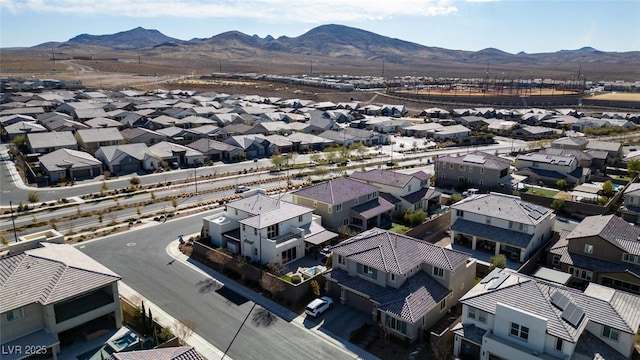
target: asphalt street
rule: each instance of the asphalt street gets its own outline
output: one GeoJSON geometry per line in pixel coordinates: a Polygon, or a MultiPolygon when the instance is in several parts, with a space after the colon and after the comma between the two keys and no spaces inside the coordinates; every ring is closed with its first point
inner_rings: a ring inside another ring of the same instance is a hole
{"type": "MultiPolygon", "coordinates": [[[[213,291],[206,286],[208,278],[180,262],[173,261],[166,251],[168,244],[180,235],[199,231],[202,223],[201,218],[214,212],[209,212],[193,217],[178,219],[161,224],[80,244],[79,249],[120,275],[123,281],[178,320],[196,323],[195,332],[223,351],[228,347],[237,331],[254,304],[248,299],[226,287],[218,291],[213,291]]],[[[255,321],[251,315],[231,345],[228,353],[232,359],[316,359],[320,360],[354,358],[356,355],[292,323],[290,319],[279,318],[269,325],[255,321]]]]}

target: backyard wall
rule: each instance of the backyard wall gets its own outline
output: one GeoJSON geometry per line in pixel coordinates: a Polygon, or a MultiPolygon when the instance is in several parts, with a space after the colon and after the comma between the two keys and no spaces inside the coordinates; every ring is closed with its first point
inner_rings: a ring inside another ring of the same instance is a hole
{"type": "Polygon", "coordinates": [[[443,214],[437,214],[428,219],[423,223],[411,229],[405,233],[405,235],[434,243],[441,239],[443,235],[450,225],[451,217],[451,212],[449,211],[443,214]]]}

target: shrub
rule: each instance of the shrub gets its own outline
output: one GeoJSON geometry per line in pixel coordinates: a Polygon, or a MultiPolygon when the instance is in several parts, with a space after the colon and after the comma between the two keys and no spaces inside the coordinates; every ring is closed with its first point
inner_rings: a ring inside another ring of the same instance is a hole
{"type": "Polygon", "coordinates": [[[492,256],[490,259],[490,265],[491,263],[490,269],[492,270],[496,268],[496,267],[501,268],[505,268],[506,266],[506,257],[503,253],[498,255],[492,256]]]}
{"type": "Polygon", "coordinates": [[[296,275],[298,274],[291,276],[291,283],[296,284],[297,284],[301,283],[302,279],[301,279],[300,275],[296,275]]]}

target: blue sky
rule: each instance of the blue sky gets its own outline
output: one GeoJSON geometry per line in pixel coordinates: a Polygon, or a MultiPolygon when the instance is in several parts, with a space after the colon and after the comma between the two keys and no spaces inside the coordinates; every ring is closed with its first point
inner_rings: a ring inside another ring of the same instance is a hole
{"type": "Polygon", "coordinates": [[[98,35],[115,33],[141,26],[148,29],[156,29],[168,36],[184,40],[196,37],[205,38],[230,30],[236,30],[249,34],[296,37],[317,26],[332,23],[356,27],[383,35],[429,46],[475,51],[490,47],[513,53],[523,51],[528,53],[551,52],[588,46],[605,51],[640,51],[640,0],[361,0],[75,0],[0,0],[0,47],[19,47],[32,46],[49,41],[64,41],[83,33],[98,35]]]}

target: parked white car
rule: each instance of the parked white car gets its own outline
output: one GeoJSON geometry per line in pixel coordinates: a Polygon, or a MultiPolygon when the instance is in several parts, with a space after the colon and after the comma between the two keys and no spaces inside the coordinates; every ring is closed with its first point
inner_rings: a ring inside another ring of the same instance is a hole
{"type": "Polygon", "coordinates": [[[325,296],[317,298],[310,302],[307,306],[305,310],[306,314],[313,317],[317,317],[325,311],[333,307],[333,301],[330,297],[325,296]]]}

